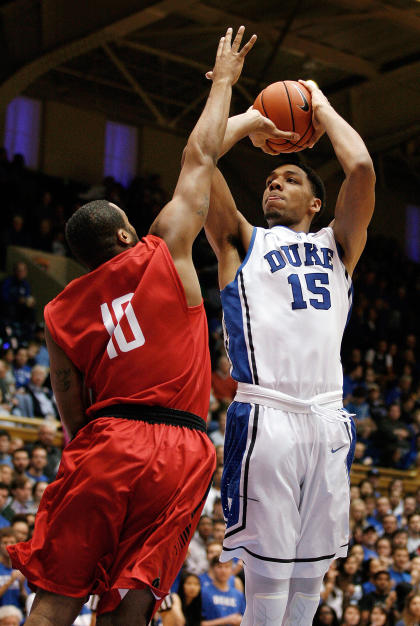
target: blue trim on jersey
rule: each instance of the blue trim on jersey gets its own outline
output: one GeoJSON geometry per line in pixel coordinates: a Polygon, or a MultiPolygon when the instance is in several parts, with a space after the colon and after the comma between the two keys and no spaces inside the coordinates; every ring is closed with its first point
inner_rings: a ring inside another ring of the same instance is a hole
{"type": "Polygon", "coordinates": [[[352,312],[353,304],[353,300],[354,294],[353,285],[351,281],[350,286],[348,293],[349,300],[350,302],[350,295],[351,297],[351,303],[349,307],[349,311],[347,317],[345,325],[345,329],[346,328],[350,320],[352,312]]]}
{"type": "MultiPolygon", "coordinates": [[[[227,415],[224,450],[224,467],[221,485],[221,496],[224,516],[227,522],[227,530],[239,522],[240,504],[240,485],[243,461],[248,439],[249,418],[251,411],[251,405],[247,403],[242,403],[234,401],[229,407],[227,415]]],[[[243,518],[246,518],[246,506],[247,476],[244,476],[243,511],[243,518]]],[[[245,473],[248,467],[244,467],[245,473]]],[[[249,464],[249,458],[246,464],[249,464]]]]}
{"type": "Polygon", "coordinates": [[[349,416],[351,423],[350,430],[346,423],[346,427],[350,440],[350,445],[346,460],[347,471],[349,480],[350,482],[350,472],[352,463],[354,458],[355,448],[357,438],[356,433],[356,426],[353,417],[349,416]]]}
{"type": "Polygon", "coordinates": [[[256,236],[257,231],[257,227],[253,227],[253,231],[248,249],[245,257],[238,269],[235,276],[235,280],[237,280],[239,274],[248,261],[253,248],[256,236]]]}
{"type": "Polygon", "coordinates": [[[228,284],[221,293],[221,299],[225,326],[228,337],[228,350],[229,356],[232,366],[232,370],[231,374],[234,379],[241,382],[254,383],[250,366],[248,354],[248,349],[245,337],[246,329],[243,322],[243,314],[239,291],[240,287],[238,278],[233,282],[228,284]]]}

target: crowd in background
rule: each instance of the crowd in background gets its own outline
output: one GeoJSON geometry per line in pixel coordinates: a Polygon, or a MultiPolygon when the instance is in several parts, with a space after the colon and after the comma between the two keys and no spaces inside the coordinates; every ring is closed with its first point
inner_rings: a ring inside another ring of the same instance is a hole
{"type": "MultiPolygon", "coordinates": [[[[405,470],[420,466],[420,396],[418,320],[420,316],[420,276],[418,265],[407,260],[394,238],[371,237],[353,277],[354,289],[353,312],[343,340],[344,404],[356,421],[358,437],[354,460],[368,469],[367,479],[352,487],[350,556],[332,564],[325,578],[321,601],[314,624],[420,625],[420,493],[405,493],[402,480],[394,480],[385,494],[378,491],[379,466],[405,470]]],[[[104,197],[123,208],[141,237],[167,199],[158,175],[135,179],[127,190],[110,177],[92,187],[52,178],[27,170],[19,154],[10,163],[4,150],[0,150],[0,188],[3,204],[0,267],[4,274],[0,287],[1,312],[0,319],[0,581],[0,607],[12,605],[24,612],[30,591],[21,575],[11,569],[6,545],[29,538],[40,499],[48,483],[54,479],[62,452],[53,444],[58,413],[49,381],[49,361],[44,339],[44,329],[37,313],[37,295],[28,279],[26,264],[17,262],[12,272],[6,272],[6,245],[26,246],[54,254],[69,255],[64,236],[65,221],[84,202],[104,197]],[[30,444],[9,434],[7,416],[43,417],[36,441],[30,444]]],[[[208,431],[217,451],[218,466],[196,535],[192,541],[187,561],[158,617],[165,626],[212,626],[212,620],[225,617],[225,624],[239,624],[244,607],[242,562],[222,564],[218,561],[225,528],[220,498],[220,484],[223,468],[223,447],[227,408],[235,394],[236,384],[230,375],[230,365],[224,349],[216,261],[203,235],[199,236],[194,247],[195,263],[199,273],[209,324],[209,337],[212,362],[212,390],[209,407],[208,431]]],[[[87,607],[77,624],[90,624],[90,611],[87,607]]]]}

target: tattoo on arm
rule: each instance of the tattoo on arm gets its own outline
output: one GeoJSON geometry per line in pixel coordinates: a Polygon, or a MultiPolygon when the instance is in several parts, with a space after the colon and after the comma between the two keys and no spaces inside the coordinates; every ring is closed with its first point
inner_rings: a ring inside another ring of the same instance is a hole
{"type": "Polygon", "coordinates": [[[202,207],[197,210],[196,214],[202,217],[206,217],[208,212],[209,206],[209,197],[210,196],[206,195],[203,198],[202,203],[202,207]]]}
{"type": "Polygon", "coordinates": [[[54,371],[57,391],[62,392],[66,392],[70,390],[71,384],[71,372],[70,368],[61,368],[54,371]]]}

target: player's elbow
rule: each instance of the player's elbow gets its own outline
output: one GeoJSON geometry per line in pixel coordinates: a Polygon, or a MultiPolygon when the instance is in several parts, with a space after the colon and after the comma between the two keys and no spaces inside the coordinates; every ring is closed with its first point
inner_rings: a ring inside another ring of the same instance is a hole
{"type": "Polygon", "coordinates": [[[202,140],[196,135],[192,134],[189,139],[183,154],[184,162],[188,161],[191,165],[204,166],[214,168],[217,162],[218,152],[215,148],[212,141],[202,140]]]}
{"type": "Polygon", "coordinates": [[[362,179],[370,184],[374,185],[376,181],[376,177],[373,162],[370,156],[367,152],[362,153],[354,156],[354,158],[349,174],[352,178],[357,179],[362,179]]]}

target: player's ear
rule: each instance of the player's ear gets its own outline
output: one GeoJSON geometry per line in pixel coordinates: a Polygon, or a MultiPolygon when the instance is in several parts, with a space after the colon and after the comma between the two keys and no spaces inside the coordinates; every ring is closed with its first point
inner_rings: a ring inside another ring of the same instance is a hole
{"type": "Polygon", "coordinates": [[[319,213],[321,209],[322,205],[322,203],[320,199],[314,197],[311,204],[311,209],[312,213],[319,213]]]}
{"type": "Polygon", "coordinates": [[[130,245],[132,242],[132,236],[128,231],[123,228],[119,228],[117,232],[117,237],[118,241],[121,245],[126,246],[130,245]]]}

